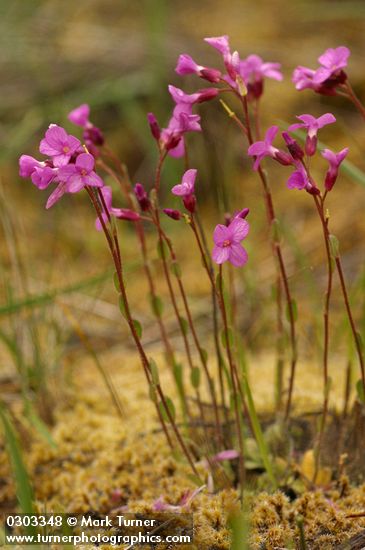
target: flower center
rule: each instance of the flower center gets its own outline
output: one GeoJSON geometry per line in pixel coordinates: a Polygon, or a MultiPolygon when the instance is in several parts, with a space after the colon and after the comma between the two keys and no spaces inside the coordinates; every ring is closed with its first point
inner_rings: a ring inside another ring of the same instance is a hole
{"type": "Polygon", "coordinates": [[[231,241],[228,239],[226,239],[223,243],[223,247],[229,247],[231,245],[231,241]]]}
{"type": "Polygon", "coordinates": [[[64,146],[62,150],[63,150],[64,153],[68,153],[70,150],[71,149],[67,146],[64,146]]]}
{"type": "Polygon", "coordinates": [[[81,170],[81,175],[84,176],[88,175],[87,174],[87,171],[84,169],[81,170]]]}

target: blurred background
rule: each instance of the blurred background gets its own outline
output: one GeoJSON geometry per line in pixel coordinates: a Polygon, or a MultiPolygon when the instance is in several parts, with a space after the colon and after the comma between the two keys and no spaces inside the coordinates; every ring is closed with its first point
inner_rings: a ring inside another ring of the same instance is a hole
{"type": "MultiPolygon", "coordinates": [[[[126,346],[112,288],[109,256],[101,236],[94,229],[94,216],[84,195],[66,197],[50,211],[43,210],[48,191],[42,192],[18,176],[18,157],[23,153],[37,156],[38,143],[50,121],[78,134],[65,117],[70,110],[84,102],[90,103],[93,122],[104,130],[109,144],[128,167],[132,181],[151,186],[157,155],[146,121],[146,112],[153,111],[164,126],[174,107],[166,86],[171,83],[190,92],[206,84],[194,77],[182,78],[173,72],[179,53],[188,53],[204,65],[221,67],[220,56],[203,41],[203,37],[229,34],[232,46],[243,57],[255,52],[267,61],[281,62],[285,80],[281,83],[268,80],[262,103],[263,128],[273,124],[293,123],[295,115],[310,113],[317,116],[331,110],[339,122],[323,131],[320,138],[335,150],[350,146],[349,160],[359,169],[355,178],[343,174],[329,200],[333,232],[338,236],[358,318],[364,323],[364,248],[365,164],[363,156],[364,124],[352,105],[341,98],[327,98],[308,91],[297,93],[290,79],[296,64],[316,67],[318,57],[326,48],[346,45],[352,50],[348,71],[357,94],[364,100],[365,3],[361,1],[272,1],[162,0],[142,0],[133,3],[122,0],[80,0],[71,3],[60,0],[0,0],[0,138],[2,237],[0,244],[1,278],[1,330],[5,373],[10,372],[14,361],[33,379],[35,369],[49,369],[56,374],[61,364],[74,361],[81,346],[72,326],[65,320],[65,303],[99,351],[118,345],[126,346]],[[23,360],[14,351],[21,345],[23,360]]],[[[248,350],[270,351],[275,345],[273,330],[276,315],[271,296],[274,268],[267,239],[267,227],[259,183],[245,154],[247,146],[217,101],[199,106],[204,133],[188,136],[190,163],[199,170],[198,196],[208,232],[227,209],[250,208],[251,233],[246,245],[251,259],[237,283],[242,312],[242,329],[248,350]]],[[[300,344],[304,355],[320,355],[321,327],[321,302],[325,282],[324,255],[321,231],[309,195],[285,189],[286,168],[270,165],[270,177],[277,209],[283,226],[285,249],[291,283],[298,301],[300,344]]],[[[190,245],[188,230],[166,220],[186,269],[186,279],[201,332],[205,330],[209,311],[206,282],[200,275],[200,261],[190,245]]],[[[149,347],[159,346],[152,317],[140,296],[145,290],[132,231],[126,223],[120,228],[131,297],[140,318],[147,324],[146,339],[149,347]]],[[[184,169],[183,161],[169,159],[163,175],[163,207],[175,206],[168,189],[178,182],[184,169]]],[[[333,322],[335,353],[348,348],[347,329],[342,312],[333,322]]],[[[320,162],[313,168],[318,177],[324,174],[325,164],[320,162]]],[[[337,281],[333,309],[339,307],[337,281]]],[[[156,246],[151,235],[151,251],[156,246]]]]}

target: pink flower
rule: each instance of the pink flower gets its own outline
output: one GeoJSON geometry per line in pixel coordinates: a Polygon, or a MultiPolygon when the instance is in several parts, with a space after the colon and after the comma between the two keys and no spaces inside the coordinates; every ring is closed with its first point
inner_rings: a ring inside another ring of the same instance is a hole
{"type": "Polygon", "coordinates": [[[54,166],[57,167],[67,165],[73,155],[80,146],[80,142],[76,137],[67,134],[67,132],[61,127],[55,124],[51,124],[45,134],[45,138],[41,140],[39,149],[41,153],[52,158],[54,166]]]}
{"type": "Polygon", "coordinates": [[[214,83],[219,82],[222,76],[220,71],[197,64],[188,54],[183,54],[179,56],[177,65],[175,69],[176,73],[180,75],[195,74],[204,79],[214,83]]]}
{"type": "Polygon", "coordinates": [[[231,53],[229,41],[229,37],[226,35],[222,35],[224,36],[207,38],[203,39],[209,44],[216,49],[222,54],[225,66],[227,70],[229,76],[235,83],[238,73],[239,69],[240,61],[239,55],[237,51],[231,53]]]}
{"type": "Polygon", "coordinates": [[[182,178],[181,184],[175,185],[172,189],[172,193],[177,196],[187,197],[188,196],[194,194],[195,188],[195,182],[197,174],[197,169],[188,169],[184,174],[182,178]]]}
{"type": "Polygon", "coordinates": [[[81,127],[85,128],[91,125],[90,121],[89,120],[90,112],[90,108],[88,104],[83,104],[74,109],[69,113],[67,118],[74,124],[81,127]]]}
{"type": "Polygon", "coordinates": [[[297,170],[293,172],[290,176],[287,181],[287,187],[290,189],[296,189],[300,190],[305,189],[311,185],[307,174],[304,168],[300,165],[297,170]]]}
{"type": "Polygon", "coordinates": [[[192,94],[187,94],[182,90],[169,84],[168,89],[173,99],[176,104],[183,104],[192,105],[196,103],[201,103],[208,100],[215,98],[218,94],[219,90],[216,88],[208,88],[204,90],[200,90],[192,94]]]}
{"type": "MultiPolygon", "coordinates": [[[[130,221],[136,221],[140,219],[140,215],[136,212],[129,209],[119,208],[114,208],[112,205],[112,188],[109,186],[105,186],[101,188],[101,191],[107,211],[104,210],[104,204],[103,207],[102,218],[105,224],[109,223],[108,222],[108,211],[109,216],[113,216],[119,219],[130,221]]],[[[102,226],[101,222],[98,217],[95,222],[95,226],[98,231],[102,231],[102,226]]]]}
{"type": "Polygon", "coordinates": [[[317,146],[317,134],[318,130],[329,124],[336,122],[336,119],[332,113],[326,113],[317,119],[311,115],[305,114],[295,117],[302,121],[301,123],[297,123],[292,125],[288,128],[288,131],[292,131],[297,129],[302,128],[307,130],[307,135],[305,147],[306,152],[309,157],[315,154],[317,146]]]}
{"type": "Polygon", "coordinates": [[[282,64],[273,62],[265,62],[257,55],[250,55],[239,63],[239,73],[247,87],[249,97],[258,98],[263,94],[263,83],[265,77],[280,81],[284,78],[280,70],[282,64]]]}
{"type": "Polygon", "coordinates": [[[237,267],[243,266],[247,262],[248,258],[246,250],[242,247],[240,243],[247,235],[249,231],[249,225],[246,220],[239,218],[234,218],[228,227],[224,225],[218,224],[214,231],[213,238],[215,245],[213,249],[212,256],[213,259],[218,265],[228,261],[233,265],[237,267]]]}
{"type": "Polygon", "coordinates": [[[341,47],[327,49],[318,59],[321,66],[315,73],[313,80],[316,84],[321,84],[327,80],[337,75],[341,70],[347,66],[347,62],[350,55],[350,50],[344,46],[339,46],[341,47]]]}
{"type": "Polygon", "coordinates": [[[19,160],[19,175],[24,178],[31,177],[32,182],[40,189],[42,190],[48,187],[51,182],[54,181],[57,175],[57,169],[55,169],[50,166],[45,162],[41,162],[34,158],[30,156],[26,155],[22,155],[19,160]]]}
{"type": "Polygon", "coordinates": [[[325,95],[336,95],[336,87],[346,81],[347,76],[343,69],[347,66],[348,58],[350,54],[350,50],[344,46],[327,49],[318,59],[320,66],[316,71],[306,67],[299,66],[294,70],[292,78],[297,90],[312,89],[318,93],[325,95]]]}
{"type": "Polygon", "coordinates": [[[328,149],[324,149],[320,154],[329,162],[329,166],[328,170],[326,174],[325,183],[325,188],[327,191],[331,191],[336,181],[338,174],[340,165],[343,161],[347,155],[349,150],[348,148],[345,148],[338,153],[336,153],[328,149]]]}
{"type": "Polygon", "coordinates": [[[80,191],[83,187],[88,186],[102,187],[104,184],[102,179],[98,176],[94,170],[95,161],[93,156],[87,153],[82,153],[76,157],[75,164],[70,164],[60,167],[58,174],[59,181],[67,183],[67,191],[73,193],[80,191]]]}
{"type": "Polygon", "coordinates": [[[264,141],[258,141],[252,144],[248,149],[248,155],[251,156],[256,157],[253,168],[254,170],[258,170],[261,160],[267,156],[268,156],[279,162],[284,165],[288,165],[292,163],[291,157],[286,153],[273,146],[272,144],[274,140],[279,129],[278,126],[272,126],[267,130],[264,141]]]}
{"type": "Polygon", "coordinates": [[[45,162],[41,162],[31,156],[27,155],[22,155],[19,159],[19,173],[20,177],[25,178],[27,178],[31,176],[36,167],[41,168],[45,166],[45,162]]]}

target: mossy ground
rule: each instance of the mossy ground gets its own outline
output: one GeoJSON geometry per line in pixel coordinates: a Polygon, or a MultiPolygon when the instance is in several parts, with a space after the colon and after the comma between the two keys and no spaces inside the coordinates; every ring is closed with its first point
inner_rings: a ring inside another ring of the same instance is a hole
{"type": "MultiPolygon", "coordinates": [[[[93,512],[103,515],[118,509],[148,513],[157,497],[163,496],[167,503],[178,504],[186,490],[195,488],[186,464],[172,455],[158,426],[152,404],[146,394],[138,359],[132,352],[119,368],[116,353],[105,353],[102,360],[108,367],[118,388],[124,409],[124,418],[118,416],[93,364],[88,361],[79,364],[61,403],[57,405],[52,435],[57,445],[54,450],[34,433],[30,435],[26,460],[33,483],[39,510],[79,513],[93,512]]],[[[323,478],[323,485],[309,490],[302,489],[292,501],[281,491],[271,494],[265,491],[248,491],[245,502],[251,513],[250,549],[292,548],[293,541],[298,539],[297,517],[302,517],[308,548],[322,550],[333,547],[365,528],[365,518],[349,518],[345,516],[363,511],[365,507],[365,485],[352,488],[343,474],[335,481],[323,478]]],[[[230,533],[227,523],[228,516],[239,512],[238,495],[234,489],[225,488],[213,494],[205,490],[192,501],[190,509],[194,515],[195,548],[202,549],[230,549],[230,533]]],[[[14,487],[8,482],[2,485],[1,494],[4,511],[15,510],[14,487]]],[[[299,375],[299,384],[304,402],[315,395],[307,376],[299,375]]],[[[260,383],[254,388],[258,403],[268,403],[268,396],[260,383]]],[[[271,369],[271,360],[267,358],[258,364],[263,378],[271,369]]],[[[10,479],[6,457],[1,452],[2,479],[10,479]]],[[[298,469],[309,471],[308,459],[298,455],[298,469]]],[[[162,368],[162,384],[169,388],[170,374],[162,368]]],[[[202,477],[206,476],[205,469],[200,469],[202,477]]],[[[26,428],[19,425],[21,432],[26,428]]]]}

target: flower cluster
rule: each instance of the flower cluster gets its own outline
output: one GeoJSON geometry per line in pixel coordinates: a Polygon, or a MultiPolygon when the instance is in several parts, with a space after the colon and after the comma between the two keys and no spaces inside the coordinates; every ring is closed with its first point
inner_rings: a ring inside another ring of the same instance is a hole
{"type": "MultiPolygon", "coordinates": [[[[285,142],[288,152],[279,149],[272,144],[279,130],[277,126],[270,127],[267,131],[264,140],[253,143],[248,149],[248,155],[254,158],[254,169],[258,170],[262,160],[266,157],[270,157],[275,160],[284,165],[291,165],[295,167],[295,171],[290,176],[287,181],[287,185],[289,189],[303,189],[312,194],[319,194],[320,192],[310,175],[307,166],[306,159],[314,155],[317,149],[317,136],[318,130],[329,124],[333,124],[336,120],[333,114],[327,113],[318,118],[308,114],[304,114],[297,117],[301,122],[289,126],[288,131],[282,132],[282,136],[285,142]],[[294,138],[290,136],[289,132],[293,132],[298,129],[303,129],[307,132],[304,151],[294,138]]],[[[325,190],[330,191],[333,187],[336,181],[340,165],[345,158],[348,152],[348,147],[336,154],[328,149],[324,149],[321,154],[327,160],[329,164],[325,180],[325,190]]]]}
{"type": "Polygon", "coordinates": [[[293,73],[292,79],[297,90],[311,89],[318,93],[326,95],[336,95],[336,88],[347,80],[347,76],[344,70],[346,68],[348,59],[350,55],[350,50],[344,46],[327,49],[318,59],[320,67],[315,70],[302,66],[298,66],[293,73]]]}
{"type": "Polygon", "coordinates": [[[265,77],[280,81],[283,79],[280,63],[274,62],[265,62],[257,55],[249,55],[246,59],[241,59],[237,51],[231,52],[229,37],[226,35],[218,37],[205,38],[206,42],[217,50],[222,54],[225,70],[225,74],[218,70],[199,65],[189,56],[185,54],[180,55],[176,68],[176,72],[180,75],[195,74],[204,79],[210,82],[227,84],[232,88],[240,93],[243,92],[248,94],[248,99],[257,99],[261,97],[264,87],[264,81],[265,77]]]}
{"type": "Polygon", "coordinates": [[[95,157],[99,155],[96,147],[103,145],[104,141],[101,131],[89,121],[90,107],[84,104],[71,111],[68,116],[70,121],[84,129],[83,138],[85,142],[84,147],[78,138],[67,133],[65,129],[55,124],[50,125],[39,145],[39,151],[47,157],[43,162],[28,155],[22,155],[19,160],[19,173],[21,177],[30,179],[38,189],[43,190],[53,184],[57,185],[49,197],[46,204],[47,209],[51,207],[66,193],[76,193],[86,187],[100,188],[101,216],[102,220],[96,220],[96,227],[99,231],[102,227],[102,221],[106,223],[111,216],[121,219],[132,221],[138,220],[141,216],[136,212],[123,208],[113,208],[112,203],[112,191],[109,186],[105,186],[103,180],[95,171],[95,157]]]}
{"type": "Polygon", "coordinates": [[[165,151],[171,156],[177,158],[184,156],[185,151],[184,138],[184,134],[188,132],[201,132],[200,120],[200,116],[192,113],[193,105],[199,103],[213,99],[218,94],[218,90],[214,88],[199,91],[193,94],[187,94],[170,84],[169,91],[175,103],[175,107],[171,118],[166,128],[161,129],[154,114],[149,112],[148,116],[148,120],[152,134],[158,143],[160,150],[165,151]]]}

